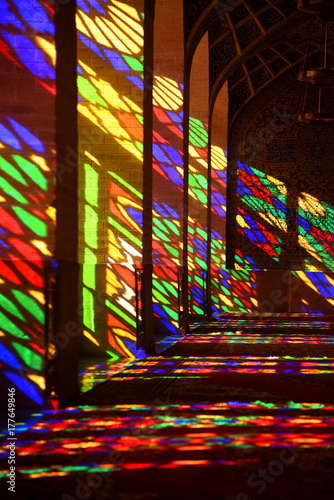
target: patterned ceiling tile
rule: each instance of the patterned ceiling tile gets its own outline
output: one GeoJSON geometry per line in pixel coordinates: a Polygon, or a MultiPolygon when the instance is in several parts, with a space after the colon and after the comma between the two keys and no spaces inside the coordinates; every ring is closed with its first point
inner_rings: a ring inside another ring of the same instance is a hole
{"type": "Polygon", "coordinates": [[[209,30],[209,41],[210,45],[214,43],[214,41],[229,30],[229,26],[224,16],[222,19],[216,18],[214,22],[210,25],[209,30]]]}
{"type": "Polygon", "coordinates": [[[241,105],[245,102],[247,98],[251,96],[251,92],[247,80],[243,80],[243,81],[233,88],[229,93],[229,117],[233,116],[233,115],[241,105]]]}
{"type": "Polygon", "coordinates": [[[319,20],[317,19],[310,19],[303,28],[307,36],[314,36],[319,30],[319,20]]]}
{"type": "Polygon", "coordinates": [[[267,48],[269,49],[264,50],[260,53],[265,62],[271,59],[277,55],[275,51],[274,52],[271,48],[267,48]]]}
{"type": "Polygon", "coordinates": [[[277,44],[276,43],[275,47],[279,52],[283,53],[290,49],[291,47],[287,44],[285,42],[281,42],[277,44]]]}
{"type": "Polygon", "coordinates": [[[253,85],[255,91],[271,78],[271,76],[268,70],[264,67],[262,67],[251,75],[251,78],[253,85]]]}
{"type": "Polygon", "coordinates": [[[246,23],[239,27],[236,31],[237,37],[239,41],[241,49],[245,48],[258,37],[261,35],[261,31],[257,24],[253,20],[251,21],[246,23]]]}
{"type": "Polygon", "coordinates": [[[240,65],[235,72],[234,70],[234,73],[232,73],[228,80],[229,84],[231,87],[245,75],[243,68],[240,65]]]}
{"type": "Polygon", "coordinates": [[[250,15],[248,11],[242,3],[241,5],[233,9],[230,13],[231,18],[234,24],[235,25],[250,15]]]}
{"type": "Polygon", "coordinates": [[[208,0],[185,0],[184,3],[183,16],[184,14],[184,25],[185,37],[187,38],[192,28],[199,17],[204,10],[208,3],[208,0]]]}
{"type": "Polygon", "coordinates": [[[285,56],[291,63],[295,62],[302,57],[302,54],[299,52],[295,50],[291,50],[291,51],[285,54],[285,56]]]}
{"type": "Polygon", "coordinates": [[[297,10],[297,2],[294,0],[284,0],[283,2],[278,5],[279,9],[287,16],[288,16],[297,10]]]}
{"type": "Polygon", "coordinates": [[[237,54],[232,35],[230,34],[219,43],[214,46],[210,51],[210,85],[211,87],[218,76],[219,76],[222,70],[237,54]]]}
{"type": "Polygon", "coordinates": [[[260,65],[261,63],[260,59],[256,56],[254,56],[247,60],[245,64],[248,70],[251,71],[260,65]]]}
{"type": "Polygon", "coordinates": [[[275,9],[271,8],[270,8],[258,16],[261,22],[267,30],[273,26],[282,20],[283,18],[275,9]]]}
{"type": "Polygon", "coordinates": [[[288,64],[283,59],[279,58],[269,63],[269,65],[271,69],[275,74],[280,72],[280,71],[288,66],[288,64]]]}

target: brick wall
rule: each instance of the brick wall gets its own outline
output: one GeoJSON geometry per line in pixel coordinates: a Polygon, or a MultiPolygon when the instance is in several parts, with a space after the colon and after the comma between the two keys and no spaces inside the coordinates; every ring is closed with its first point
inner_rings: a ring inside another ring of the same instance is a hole
{"type": "Polygon", "coordinates": [[[154,31],[154,75],[153,98],[153,202],[154,206],[153,219],[153,287],[155,327],[156,333],[176,333],[179,327],[178,282],[178,277],[182,263],[182,230],[183,208],[183,78],[184,62],[182,1],[157,0],[155,8],[154,31]]]}
{"type": "MultiPolygon", "coordinates": [[[[1,187],[0,208],[0,231],[1,249],[0,272],[0,327],[1,391],[7,393],[7,387],[16,387],[16,402],[19,407],[32,407],[42,405],[45,385],[44,376],[45,359],[44,352],[44,309],[45,305],[44,284],[44,269],[50,268],[55,245],[55,209],[53,205],[55,188],[55,52],[54,40],[53,2],[11,0],[1,6],[0,63],[1,91],[0,100],[1,115],[0,120],[0,183],[1,187]]],[[[7,396],[1,393],[0,398],[4,405],[7,400],[7,396]]]]}
{"type": "Polygon", "coordinates": [[[188,194],[189,208],[188,230],[189,234],[188,257],[190,288],[190,314],[203,315],[204,311],[204,304],[205,286],[202,281],[206,281],[207,263],[208,195],[208,132],[209,110],[209,83],[208,50],[208,37],[206,34],[199,44],[194,55],[191,69],[190,84],[189,129],[189,190],[188,194]]]}
{"type": "Polygon", "coordinates": [[[88,355],[108,353],[112,357],[132,356],[136,350],[135,269],[141,263],[142,255],[143,132],[143,23],[144,1],[112,2],[99,2],[99,9],[79,7],[77,13],[78,44],[79,138],[79,260],[82,267],[82,288],[84,340],[81,353],[88,355]]]}

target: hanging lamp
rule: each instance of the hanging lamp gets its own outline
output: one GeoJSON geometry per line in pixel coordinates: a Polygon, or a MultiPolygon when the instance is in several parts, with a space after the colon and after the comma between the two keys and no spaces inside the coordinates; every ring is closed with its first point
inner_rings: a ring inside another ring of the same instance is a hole
{"type": "Polygon", "coordinates": [[[298,78],[299,81],[307,83],[305,91],[304,98],[299,110],[298,117],[298,122],[308,123],[321,126],[329,124],[334,122],[334,114],[326,110],[324,113],[324,103],[322,103],[323,89],[332,88],[334,84],[334,68],[328,65],[328,24],[326,21],[325,26],[324,47],[322,61],[320,59],[320,67],[308,70],[305,69],[306,63],[308,57],[309,43],[308,39],[298,78]],[[305,112],[305,106],[309,83],[318,88],[318,99],[317,112],[305,112]]]}
{"type": "Polygon", "coordinates": [[[298,10],[300,10],[313,15],[317,17],[323,21],[330,22],[334,22],[334,0],[298,0],[298,10]]]}
{"type": "Polygon", "coordinates": [[[325,26],[324,48],[323,57],[323,66],[313,69],[305,70],[306,60],[308,56],[309,40],[308,40],[302,63],[301,69],[298,76],[298,80],[304,82],[310,83],[318,87],[324,88],[328,87],[332,87],[334,84],[334,68],[328,66],[328,24],[326,21],[325,26]]]}

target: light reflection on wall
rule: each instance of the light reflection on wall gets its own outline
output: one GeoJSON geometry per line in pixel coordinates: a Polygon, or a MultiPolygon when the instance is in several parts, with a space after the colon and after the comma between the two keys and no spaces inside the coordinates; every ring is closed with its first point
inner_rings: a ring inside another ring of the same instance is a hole
{"type": "Polygon", "coordinates": [[[298,242],[301,248],[305,249],[308,255],[305,260],[306,269],[310,271],[316,271],[324,268],[330,271],[334,270],[333,232],[334,228],[334,210],[329,204],[314,197],[308,193],[302,192],[299,197],[298,202],[298,210],[297,214],[298,228],[298,242]]]}
{"type": "Polygon", "coordinates": [[[213,145],[211,149],[212,203],[212,219],[211,268],[211,290],[212,310],[214,315],[229,311],[234,312],[249,312],[253,310],[257,307],[255,274],[252,270],[253,268],[253,262],[251,258],[243,254],[239,249],[236,253],[236,270],[226,270],[225,266],[226,246],[225,235],[218,233],[215,229],[216,226],[221,228],[222,222],[225,229],[226,217],[226,175],[227,163],[226,152],[221,148],[213,145]]]}
{"type": "Polygon", "coordinates": [[[179,321],[179,286],[182,258],[183,177],[183,85],[170,78],[156,75],[153,81],[153,143],[152,147],[153,159],[153,299],[153,309],[156,323],[155,328],[157,332],[168,332],[174,334],[178,333],[179,321]]]}
{"type": "MultiPolygon", "coordinates": [[[[240,262],[240,268],[257,270],[267,266],[267,268],[303,267],[303,271],[292,271],[292,275],[298,277],[304,285],[323,299],[327,304],[326,310],[330,311],[327,305],[334,306],[333,278],[330,274],[334,271],[333,262],[332,234],[334,229],[333,209],[329,203],[320,200],[305,191],[299,194],[296,208],[289,205],[288,201],[292,196],[283,182],[251,166],[239,162],[237,228],[240,235],[239,244],[239,251],[244,251],[245,256],[240,262]]],[[[321,313],[309,299],[302,297],[299,309],[308,313],[321,313]]]]}
{"type": "Polygon", "coordinates": [[[281,233],[287,232],[286,186],[276,179],[262,172],[255,168],[239,162],[239,173],[237,181],[237,191],[239,200],[237,218],[237,229],[242,239],[240,245],[245,254],[250,256],[254,260],[252,264],[243,262],[246,268],[261,269],[261,265],[255,261],[257,254],[267,256],[278,264],[282,248],[282,238],[281,233]]]}
{"type": "Polygon", "coordinates": [[[0,365],[8,383],[29,399],[27,405],[42,404],[45,385],[43,373],[44,351],[44,307],[45,303],[44,286],[44,266],[51,261],[54,247],[54,229],[55,209],[51,206],[54,194],[55,130],[54,102],[55,96],[55,58],[53,9],[42,1],[0,0],[0,72],[3,84],[1,109],[2,117],[0,124],[0,182],[2,190],[0,201],[0,243],[1,247],[0,276],[0,365]]]}
{"type": "Polygon", "coordinates": [[[98,1],[78,2],[77,18],[78,40],[78,74],[79,148],[80,152],[79,179],[79,198],[81,217],[81,225],[79,238],[80,256],[82,267],[84,333],[89,346],[99,348],[99,353],[106,352],[113,360],[122,357],[133,357],[136,352],[136,325],[135,270],[141,264],[142,248],[142,173],[143,151],[143,2],[138,1],[130,3],[98,1]]]}

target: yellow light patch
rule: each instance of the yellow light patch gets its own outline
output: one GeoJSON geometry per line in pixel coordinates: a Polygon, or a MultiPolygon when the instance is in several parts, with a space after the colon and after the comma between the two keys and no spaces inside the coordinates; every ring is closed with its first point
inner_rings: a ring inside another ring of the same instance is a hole
{"type": "Polygon", "coordinates": [[[49,249],[46,242],[41,240],[32,240],[31,242],[34,247],[38,248],[38,249],[43,255],[51,257],[53,255],[51,251],[49,249]]]}
{"type": "Polygon", "coordinates": [[[258,302],[255,298],[251,297],[250,300],[252,304],[256,307],[258,307],[258,302]]]}
{"type": "Polygon", "coordinates": [[[92,161],[96,163],[97,165],[101,166],[100,162],[90,153],[87,151],[85,151],[85,155],[92,161]]]}
{"type": "Polygon", "coordinates": [[[132,111],[133,111],[139,114],[142,114],[143,112],[142,108],[141,108],[135,103],[126,96],[123,96],[123,100],[131,107],[132,111]]]}
{"type": "Polygon", "coordinates": [[[229,298],[222,294],[219,294],[219,296],[220,300],[228,306],[232,308],[233,308],[233,304],[231,300],[229,298]]]}
{"type": "Polygon", "coordinates": [[[304,211],[309,212],[318,217],[321,216],[325,216],[326,212],[326,210],[322,205],[320,201],[316,198],[307,193],[302,192],[298,202],[299,205],[304,211]]]}
{"type": "Polygon", "coordinates": [[[274,184],[281,193],[281,194],[286,195],[287,193],[287,189],[285,185],[279,180],[269,175],[266,176],[269,181],[274,184]]]}
{"type": "Polygon", "coordinates": [[[45,377],[40,376],[32,374],[29,374],[28,377],[31,380],[39,387],[43,390],[45,389],[45,377]]]}
{"type": "Polygon", "coordinates": [[[47,164],[45,158],[40,156],[35,155],[31,155],[30,158],[32,162],[38,165],[41,169],[42,170],[46,172],[50,172],[51,169],[50,168],[47,164]]]}
{"type": "Polygon", "coordinates": [[[54,67],[56,63],[56,57],[55,44],[46,40],[39,36],[35,36],[35,40],[39,46],[40,47],[41,47],[45,54],[46,54],[51,58],[52,64],[54,67]]]}
{"type": "Polygon", "coordinates": [[[131,206],[139,210],[140,211],[142,211],[142,206],[141,206],[137,203],[129,199],[119,195],[117,199],[120,204],[124,206],[131,206]]]}
{"type": "Polygon", "coordinates": [[[267,213],[259,212],[259,215],[271,224],[273,224],[279,228],[280,230],[287,231],[287,223],[280,218],[278,217],[276,217],[272,214],[268,212],[267,213]]]}
{"type": "MultiPolygon", "coordinates": [[[[116,288],[122,288],[122,286],[120,282],[118,280],[116,276],[113,271],[109,268],[107,268],[106,278],[109,285],[116,288]]],[[[117,289],[116,292],[117,294],[117,289]]]]}
{"type": "Polygon", "coordinates": [[[320,256],[318,255],[316,251],[313,247],[302,235],[298,235],[298,242],[300,246],[306,250],[309,254],[320,262],[322,262],[322,260],[320,256]]]}
{"type": "Polygon", "coordinates": [[[183,94],[180,89],[177,83],[173,80],[167,77],[156,76],[154,77],[153,96],[153,105],[169,111],[176,111],[183,106],[183,94]]]}
{"type": "Polygon", "coordinates": [[[96,72],[91,68],[84,63],[83,61],[79,60],[78,61],[79,64],[86,72],[87,73],[92,76],[97,76],[96,72]]]}
{"type": "Polygon", "coordinates": [[[115,340],[116,340],[117,343],[122,349],[125,353],[127,357],[131,359],[135,359],[135,355],[131,353],[131,352],[127,347],[123,341],[122,341],[120,337],[116,336],[115,340]]]}
{"type": "Polygon", "coordinates": [[[45,211],[49,218],[54,222],[56,222],[56,208],[52,206],[49,206],[45,211]]]}
{"type": "Polygon", "coordinates": [[[87,338],[92,342],[96,344],[98,346],[100,346],[99,342],[91,335],[88,331],[84,330],[83,333],[86,337],[87,338]]]}
{"type": "Polygon", "coordinates": [[[223,171],[226,169],[227,165],[227,159],[225,153],[223,149],[217,146],[212,146],[211,149],[211,159],[212,167],[216,170],[223,171]]]}
{"type": "Polygon", "coordinates": [[[78,112],[79,112],[91,121],[95,125],[106,134],[108,133],[108,131],[105,127],[101,125],[95,115],[90,111],[86,105],[79,102],[77,108],[78,106],[78,112]]]}
{"type": "Polygon", "coordinates": [[[136,147],[133,143],[132,141],[122,140],[116,137],[116,141],[126,150],[134,156],[141,162],[143,161],[143,155],[136,147]]]}
{"type": "MultiPolygon", "coordinates": [[[[141,19],[136,9],[124,3],[117,0],[112,0],[111,2],[116,8],[116,13],[119,9],[119,11],[124,11],[122,12],[134,20],[141,21],[141,19]]],[[[110,6],[110,11],[114,8],[110,6]]]]}
{"type": "Polygon", "coordinates": [[[88,37],[90,37],[90,33],[84,24],[80,17],[80,16],[82,13],[82,11],[77,11],[76,20],[76,27],[78,31],[84,34],[88,37]]]}
{"type": "Polygon", "coordinates": [[[45,297],[44,293],[34,290],[28,290],[28,293],[33,297],[42,305],[46,304],[45,303],[45,297]]]}
{"type": "Polygon", "coordinates": [[[113,332],[120,336],[120,337],[124,337],[130,339],[130,340],[134,340],[136,339],[136,335],[122,328],[120,328],[116,327],[118,328],[113,328],[113,332]]]}
{"type": "MultiPolygon", "coordinates": [[[[118,15],[112,14],[111,17],[114,21],[110,21],[106,19],[102,20],[106,26],[104,30],[108,30],[108,35],[114,47],[120,52],[124,54],[131,55],[137,55],[141,53],[143,44],[143,36],[136,33],[133,29],[134,26],[123,22],[118,15]]],[[[99,24],[102,26],[102,23],[99,24]]]]}
{"type": "MultiPolygon", "coordinates": [[[[98,43],[103,45],[106,47],[110,48],[111,46],[109,41],[98,27],[83,11],[79,11],[82,19],[83,20],[90,31],[93,37],[98,43]]],[[[98,21],[98,18],[96,18],[96,21],[98,21]]]]}
{"type": "Polygon", "coordinates": [[[249,230],[250,226],[248,224],[241,215],[237,215],[236,217],[237,223],[240,227],[244,228],[248,228],[249,230]]]}

